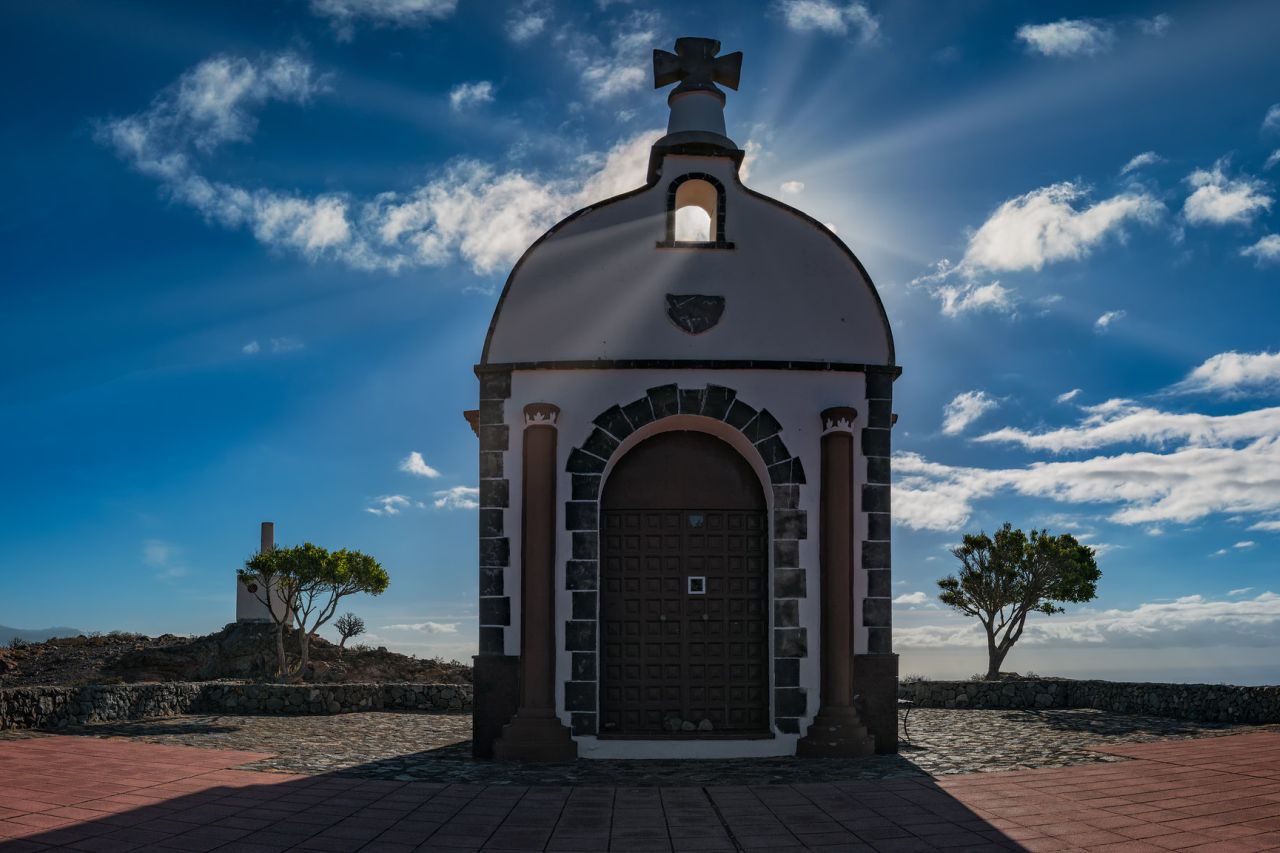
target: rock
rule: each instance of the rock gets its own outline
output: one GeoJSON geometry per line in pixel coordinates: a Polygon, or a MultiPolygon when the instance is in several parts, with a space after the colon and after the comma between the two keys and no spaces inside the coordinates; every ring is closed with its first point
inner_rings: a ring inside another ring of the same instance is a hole
{"type": "Polygon", "coordinates": [[[697,726],[697,730],[701,732],[711,732],[713,729],[713,723],[708,719],[702,719],[697,726]]]}
{"type": "Polygon", "coordinates": [[[679,718],[673,717],[669,717],[664,720],[663,726],[665,730],[669,732],[676,732],[680,731],[682,722],[679,718]]]}
{"type": "Polygon", "coordinates": [[[686,720],[681,723],[680,727],[681,731],[686,732],[691,732],[696,730],[696,727],[694,723],[686,720]]]}

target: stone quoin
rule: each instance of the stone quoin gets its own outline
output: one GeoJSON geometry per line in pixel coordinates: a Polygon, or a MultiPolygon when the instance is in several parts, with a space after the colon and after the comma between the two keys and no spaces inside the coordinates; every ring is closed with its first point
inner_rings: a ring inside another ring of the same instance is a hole
{"type": "Polygon", "coordinates": [[[474,748],[476,755],[509,760],[861,755],[896,751],[897,656],[892,652],[889,470],[892,386],[899,373],[887,316],[866,270],[843,242],[815,219],[744,186],[738,174],[745,153],[726,135],[723,85],[737,90],[742,58],[709,39],[681,38],[674,53],[654,51],[655,87],[671,85],[668,133],[653,145],[646,185],[578,211],[550,229],[517,261],[500,296],[478,364],[479,407],[465,414],[479,438],[479,653],[475,659],[474,748]]]}

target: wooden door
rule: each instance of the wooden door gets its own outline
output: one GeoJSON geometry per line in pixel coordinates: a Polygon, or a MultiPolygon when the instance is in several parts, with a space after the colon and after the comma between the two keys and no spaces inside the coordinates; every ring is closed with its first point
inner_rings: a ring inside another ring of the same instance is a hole
{"type": "Polygon", "coordinates": [[[664,433],[637,446],[619,463],[606,485],[602,516],[602,634],[601,735],[695,737],[768,732],[767,528],[763,497],[756,476],[739,454],[723,442],[699,432],[664,433]]]}

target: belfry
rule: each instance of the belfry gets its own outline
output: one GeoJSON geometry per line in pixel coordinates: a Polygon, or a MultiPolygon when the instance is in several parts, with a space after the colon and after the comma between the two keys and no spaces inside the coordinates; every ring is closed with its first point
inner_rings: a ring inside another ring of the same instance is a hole
{"type": "Polygon", "coordinates": [[[680,38],[673,53],[654,51],[655,87],[671,85],[669,131],[653,145],[646,185],[571,214],[536,241],[513,268],[498,302],[479,361],[479,414],[468,413],[479,436],[479,653],[475,660],[474,752],[506,760],[860,755],[896,751],[896,655],[892,652],[889,472],[893,384],[899,373],[887,316],[868,274],[849,248],[821,222],[741,184],[742,151],[726,133],[722,85],[737,90],[742,54],[721,55],[714,39],[680,38]]]}

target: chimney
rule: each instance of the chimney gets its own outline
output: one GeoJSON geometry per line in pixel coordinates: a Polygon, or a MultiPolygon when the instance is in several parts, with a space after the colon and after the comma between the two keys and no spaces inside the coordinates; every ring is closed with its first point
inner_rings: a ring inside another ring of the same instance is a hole
{"type": "Polygon", "coordinates": [[[269,521],[265,521],[261,523],[260,546],[260,552],[265,552],[274,550],[274,523],[269,521]]]}

